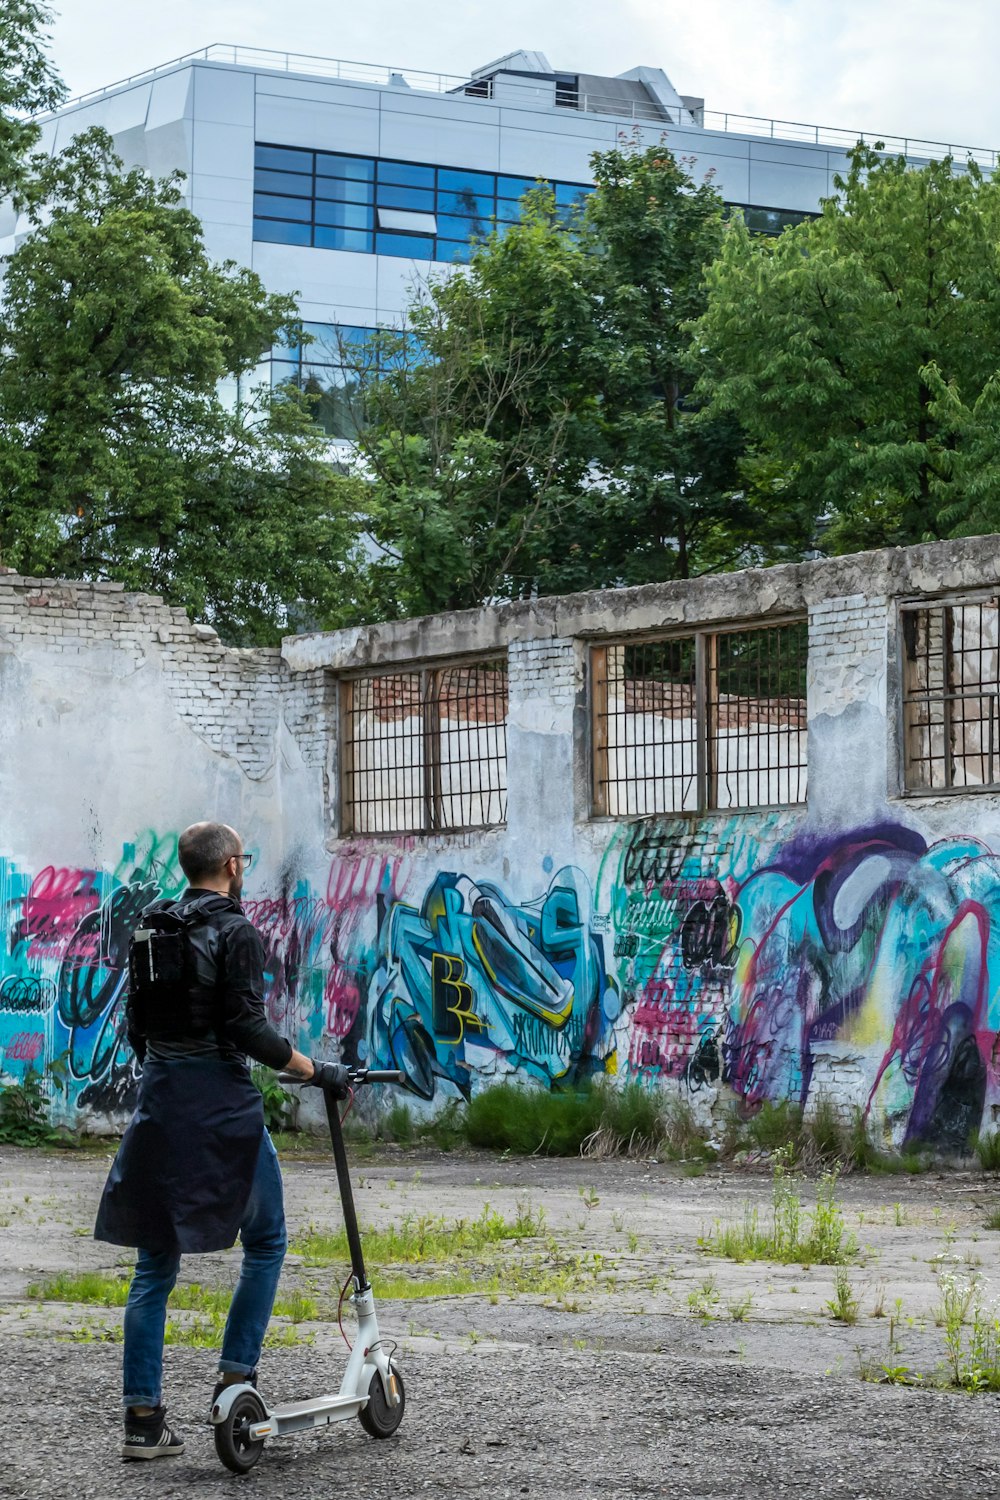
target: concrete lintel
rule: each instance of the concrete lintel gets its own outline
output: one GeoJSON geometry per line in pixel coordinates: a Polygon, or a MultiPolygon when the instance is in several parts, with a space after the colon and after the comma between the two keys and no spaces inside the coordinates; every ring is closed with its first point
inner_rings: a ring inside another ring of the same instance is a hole
{"type": "Polygon", "coordinates": [[[601,637],[768,618],[804,612],[826,600],[861,595],[870,598],[918,596],[963,588],[980,588],[1000,583],[1000,536],[992,535],[849,555],[843,557],[705,576],[695,579],[561,596],[287,638],[282,647],[285,662],[293,672],[322,667],[341,672],[459,655],[488,654],[504,650],[509,642],[572,637],[601,637]]]}

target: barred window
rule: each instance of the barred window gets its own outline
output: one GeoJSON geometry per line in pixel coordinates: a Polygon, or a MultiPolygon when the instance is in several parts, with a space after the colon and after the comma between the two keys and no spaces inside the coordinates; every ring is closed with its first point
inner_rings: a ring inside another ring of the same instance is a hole
{"type": "Polygon", "coordinates": [[[594,814],[620,817],[792,804],[805,801],[807,781],[806,740],[807,625],[804,620],[744,629],[695,633],[655,640],[610,643],[592,649],[594,814]]]}
{"type": "Polygon", "coordinates": [[[506,821],[507,785],[506,734],[508,691],[506,659],[450,664],[439,668],[372,674],[341,682],[341,831],[345,834],[427,832],[489,826],[506,821]]]}
{"type": "Polygon", "coordinates": [[[993,596],[930,605],[904,605],[901,610],[903,658],[904,778],[906,790],[1000,789],[1000,600],[993,596]]]}

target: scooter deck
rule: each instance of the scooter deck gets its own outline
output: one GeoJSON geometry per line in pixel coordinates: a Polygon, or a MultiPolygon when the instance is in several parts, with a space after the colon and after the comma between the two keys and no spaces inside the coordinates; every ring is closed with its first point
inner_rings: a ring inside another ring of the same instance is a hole
{"type": "Polygon", "coordinates": [[[349,1419],[357,1414],[368,1398],[360,1396],[337,1396],[331,1395],[276,1407],[270,1410],[266,1419],[252,1425],[249,1437],[280,1436],[285,1433],[317,1427],[349,1419]]]}

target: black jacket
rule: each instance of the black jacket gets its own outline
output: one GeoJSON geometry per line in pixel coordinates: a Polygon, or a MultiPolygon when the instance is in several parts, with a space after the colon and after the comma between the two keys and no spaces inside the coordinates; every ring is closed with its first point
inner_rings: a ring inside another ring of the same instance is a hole
{"type": "Polygon", "coordinates": [[[126,1131],[103,1192],[95,1230],[96,1239],[158,1252],[208,1252],[228,1248],[235,1240],[248,1201],[264,1132],[262,1101],[246,1066],[245,1055],[278,1069],[288,1063],[293,1047],[268,1024],[264,1007],[264,950],[259,936],[233,899],[191,888],[181,900],[204,904],[206,921],[190,930],[200,982],[209,988],[220,980],[222,1024],[217,1034],[186,1038],[129,1037],[143,1065],[136,1111],[126,1131]]]}
{"type": "MultiPolygon", "coordinates": [[[[190,943],[194,954],[199,985],[207,991],[219,987],[222,1030],[208,1042],[203,1038],[161,1040],[149,1038],[153,1054],[163,1058],[219,1051],[225,1057],[245,1056],[277,1070],[285,1066],[292,1055],[292,1045],[268,1023],[264,1004],[265,952],[261,938],[235,899],[192,886],[175,905],[197,908],[205,919],[190,928],[190,943]]],[[[146,1060],[147,1041],[134,1030],[130,1019],[127,1039],[141,1062],[146,1060]]]]}

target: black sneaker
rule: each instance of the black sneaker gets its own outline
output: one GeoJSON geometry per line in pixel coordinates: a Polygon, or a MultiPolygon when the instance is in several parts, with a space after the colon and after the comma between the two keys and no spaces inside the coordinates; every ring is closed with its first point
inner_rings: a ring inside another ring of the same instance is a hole
{"type": "Polygon", "coordinates": [[[184,1450],[184,1439],[173,1432],[165,1420],[166,1408],[161,1405],[148,1415],[141,1416],[127,1410],[124,1421],[125,1432],[122,1447],[122,1458],[126,1460],[151,1459],[180,1455],[184,1450]]]}
{"type": "Polygon", "coordinates": [[[255,1390],[257,1386],[258,1372],[256,1368],[250,1374],[243,1376],[232,1376],[229,1380],[221,1378],[216,1382],[213,1392],[211,1403],[213,1407],[224,1389],[229,1385],[238,1384],[250,1384],[255,1390]]]}

